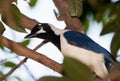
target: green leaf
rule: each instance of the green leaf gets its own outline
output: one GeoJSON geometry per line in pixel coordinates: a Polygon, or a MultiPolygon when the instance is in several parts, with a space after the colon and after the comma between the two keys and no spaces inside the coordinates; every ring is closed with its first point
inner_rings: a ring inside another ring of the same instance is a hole
{"type": "Polygon", "coordinates": [[[41,78],[37,81],[70,81],[70,80],[64,77],[56,77],[52,76],[49,76],[41,78]]]}
{"type": "Polygon", "coordinates": [[[84,24],[85,31],[87,31],[89,27],[89,20],[87,19],[83,21],[83,26],[84,24]]]}
{"type": "Polygon", "coordinates": [[[0,35],[2,35],[5,30],[4,25],[3,26],[2,22],[0,22],[0,35]]]}
{"type": "Polygon", "coordinates": [[[65,57],[63,65],[63,67],[65,75],[64,76],[68,77],[73,81],[92,81],[93,75],[92,71],[85,65],[81,63],[76,60],[71,58],[65,57]]]}
{"type": "Polygon", "coordinates": [[[29,3],[31,7],[34,7],[36,4],[38,0],[30,0],[30,3],[29,3]]]}
{"type": "Polygon", "coordinates": [[[106,24],[103,28],[101,34],[102,35],[113,32],[115,32],[116,28],[115,30],[115,26],[114,28],[113,25],[114,22],[109,23],[111,24],[106,24]]]}
{"type": "Polygon", "coordinates": [[[0,70],[0,76],[4,75],[3,74],[2,70],[1,72],[0,70]]]}
{"type": "Polygon", "coordinates": [[[30,40],[25,40],[20,43],[24,46],[27,46],[30,42],[30,40]]]}
{"type": "Polygon", "coordinates": [[[71,15],[71,16],[75,16],[80,17],[82,13],[82,8],[83,8],[82,4],[82,0],[69,0],[69,4],[68,2],[69,6],[69,11],[71,15]]]}
{"type": "Polygon", "coordinates": [[[116,32],[112,40],[111,47],[111,52],[116,58],[117,53],[118,49],[119,51],[120,45],[120,32],[117,33],[116,32]]]}
{"type": "Polygon", "coordinates": [[[4,48],[0,43],[0,49],[4,50],[4,48]]]}
{"type": "Polygon", "coordinates": [[[97,9],[95,15],[95,19],[99,22],[104,21],[102,20],[106,21],[106,18],[107,20],[110,13],[112,5],[113,4],[104,4],[106,5],[102,5],[98,8],[97,9]]]}
{"type": "Polygon", "coordinates": [[[119,17],[120,11],[120,1],[117,2],[112,4],[112,7],[111,5],[109,9],[111,10],[111,11],[107,19],[109,21],[103,25],[104,27],[101,33],[101,35],[107,34],[113,32],[115,33],[112,39],[111,46],[110,45],[111,52],[116,58],[117,54],[117,53],[120,47],[120,15],[119,17]]]}
{"type": "Polygon", "coordinates": [[[110,16],[114,14],[116,14],[120,13],[120,1],[118,1],[112,4],[110,16]]]}
{"type": "Polygon", "coordinates": [[[16,66],[16,64],[12,62],[9,61],[4,64],[6,68],[7,67],[11,67],[11,68],[16,66]]]}
{"type": "Polygon", "coordinates": [[[2,14],[2,21],[11,28],[19,32],[26,32],[25,29],[21,24],[22,15],[21,14],[19,10],[16,5],[7,3],[5,4],[8,5],[7,7],[5,6],[6,7],[3,13],[2,14]],[[6,10],[6,8],[7,8],[7,9],[6,10]]]}

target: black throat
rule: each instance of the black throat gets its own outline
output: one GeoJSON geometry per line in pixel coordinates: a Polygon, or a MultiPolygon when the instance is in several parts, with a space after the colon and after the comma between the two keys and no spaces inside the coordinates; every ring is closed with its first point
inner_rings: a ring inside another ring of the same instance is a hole
{"type": "Polygon", "coordinates": [[[60,50],[61,50],[60,41],[60,35],[56,35],[55,33],[47,23],[43,23],[45,24],[42,24],[44,32],[45,31],[47,32],[45,33],[41,33],[37,35],[36,36],[36,37],[45,39],[51,42],[60,50]]]}
{"type": "Polygon", "coordinates": [[[54,37],[50,38],[50,42],[51,42],[61,51],[60,38],[60,36],[56,36],[56,34],[54,37]]]}

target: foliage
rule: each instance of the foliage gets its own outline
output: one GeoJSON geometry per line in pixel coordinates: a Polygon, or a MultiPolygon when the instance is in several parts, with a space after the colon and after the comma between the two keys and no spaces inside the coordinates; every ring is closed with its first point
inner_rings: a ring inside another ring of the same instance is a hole
{"type": "Polygon", "coordinates": [[[15,67],[17,65],[14,63],[9,61],[3,64],[5,65],[3,66],[8,67],[15,67]]]}
{"type": "Polygon", "coordinates": [[[82,0],[69,0],[69,9],[71,16],[76,16],[80,17],[82,13],[82,0]]]}
{"type": "MultiPolygon", "coordinates": [[[[27,31],[25,31],[25,27],[23,27],[21,23],[22,23],[21,19],[22,21],[22,15],[20,11],[17,6],[17,0],[0,0],[0,14],[1,18],[0,25],[0,36],[3,34],[6,29],[4,26],[6,25],[10,28],[18,32],[23,32],[23,33],[27,31]]],[[[4,74],[4,70],[2,70],[4,66],[4,69],[10,68],[14,68],[16,65],[16,64],[10,61],[8,61],[4,59],[0,59],[0,66],[2,66],[0,70],[0,79],[4,74]],[[1,61],[4,60],[4,62],[1,61]]],[[[22,45],[27,46],[29,44],[30,40],[25,40],[21,42],[22,45]]],[[[34,7],[37,1],[38,0],[31,0],[30,2],[30,6],[33,7],[34,7]]],[[[4,52],[6,52],[3,46],[1,44],[0,47],[3,51],[4,52]]],[[[13,77],[20,81],[23,81],[17,76],[13,77]]],[[[9,51],[10,54],[14,52],[9,51]]],[[[4,81],[8,81],[6,80],[8,79],[4,80],[4,81]]]]}
{"type": "Polygon", "coordinates": [[[27,46],[30,42],[30,40],[25,40],[20,43],[24,46],[27,46]]]}
{"type": "Polygon", "coordinates": [[[70,80],[65,77],[59,77],[49,76],[45,76],[47,77],[43,77],[37,81],[72,81],[70,80]]]}
{"type": "MultiPolygon", "coordinates": [[[[0,0],[0,5],[1,3],[0,8],[0,10],[1,18],[3,22],[0,22],[0,27],[1,31],[0,29],[0,35],[3,34],[4,30],[5,31],[4,25],[2,23],[6,24],[7,26],[14,30],[18,31],[19,32],[24,32],[22,33],[26,32],[25,29],[26,28],[21,25],[22,20],[21,22],[22,18],[22,15],[17,6],[17,0],[0,0]],[[12,3],[15,2],[15,4],[12,3]]],[[[37,2],[37,0],[30,0],[29,5],[32,7],[34,7],[37,2]]]]}
{"type": "MultiPolygon", "coordinates": [[[[114,54],[117,54],[118,49],[119,51],[120,45],[120,23],[119,25],[120,19],[120,15],[119,17],[120,11],[120,1],[117,2],[109,5],[111,6],[106,9],[107,11],[109,8],[110,12],[108,14],[108,20],[107,18],[105,25],[104,23],[104,27],[101,33],[101,35],[103,35],[109,33],[114,32],[114,34],[111,45],[111,52],[114,54]]],[[[113,55],[115,56],[117,55],[113,55]]]]}
{"type": "Polygon", "coordinates": [[[63,67],[63,77],[56,77],[48,76],[50,77],[46,76],[48,77],[44,77],[38,80],[39,81],[92,81],[93,76],[94,76],[91,70],[85,65],[74,59],[67,57],[64,58],[63,67]]]}
{"type": "Polygon", "coordinates": [[[5,1],[1,2],[5,4],[1,6],[3,6],[2,11],[2,21],[11,28],[19,32],[25,32],[25,28],[20,24],[22,16],[21,18],[21,14],[19,10],[16,6],[17,5],[11,4],[10,5],[9,1],[7,2],[5,1]]]}
{"type": "MultiPolygon", "coordinates": [[[[80,17],[80,18],[82,21],[84,25],[86,30],[88,29],[89,23],[86,17],[87,14],[92,13],[94,14],[94,19],[98,21],[98,22],[102,22],[103,24],[103,29],[101,33],[101,35],[107,34],[113,32],[115,33],[113,38],[112,41],[111,45],[111,49],[112,55],[113,53],[115,57],[120,47],[120,31],[119,33],[120,29],[119,23],[120,21],[120,15],[119,17],[120,11],[120,1],[114,2],[114,3],[109,0],[95,0],[92,2],[85,0],[87,1],[77,0],[69,0],[69,9],[71,16],[75,16],[80,17]]],[[[0,7],[0,11],[2,18],[2,22],[0,22],[0,35],[2,35],[5,30],[5,28],[3,24],[1,23],[5,22],[4,23],[7,25],[12,29],[13,29],[19,32],[26,32],[24,27],[21,24],[21,20],[22,18],[21,13],[17,7],[16,5],[17,3],[17,0],[11,0],[7,1],[5,0],[1,0],[0,3],[1,3],[0,7]],[[13,4],[14,1],[16,4],[13,4]]],[[[30,0],[29,4],[30,4],[31,7],[34,7],[37,2],[37,0],[30,0]]]]}
{"type": "MultiPolygon", "coordinates": [[[[71,16],[74,17],[79,17],[85,27],[86,31],[87,30],[89,26],[89,22],[86,16],[91,13],[93,14],[95,20],[102,23],[103,25],[103,29],[101,33],[101,35],[104,35],[113,32],[114,34],[113,39],[112,37],[111,50],[115,57],[120,47],[120,23],[119,25],[120,19],[120,15],[119,17],[120,11],[120,1],[114,2],[114,3],[109,0],[92,0],[94,1],[86,0],[68,0],[69,6],[69,11],[71,16]]],[[[91,71],[88,67],[81,63],[73,59],[66,57],[65,58],[63,64],[63,76],[61,77],[56,77],[50,76],[39,79],[39,81],[91,81],[93,76],[93,75],[91,71]]],[[[2,35],[6,29],[5,30],[4,24],[5,24],[10,28],[16,31],[21,32],[26,32],[25,29],[25,27],[21,25],[22,16],[20,11],[17,6],[17,0],[0,0],[0,12],[1,16],[0,27],[0,35],[2,35]]],[[[12,62],[8,61],[3,65],[7,68],[13,68],[16,64],[12,62]]],[[[32,7],[34,7],[38,0],[30,0],[29,5],[32,7]]],[[[26,46],[29,44],[30,40],[26,40],[20,43],[23,45],[26,46]]],[[[4,75],[3,74],[2,70],[1,72],[0,70],[0,76],[4,75]]],[[[0,48],[4,49],[3,46],[0,46],[0,48]]],[[[16,76],[17,79],[21,80],[20,78],[16,76]]]]}
{"type": "Polygon", "coordinates": [[[88,1],[84,1],[83,4],[83,13],[81,17],[79,18],[81,19],[83,23],[87,20],[86,16],[90,13],[92,13],[94,17],[95,20],[102,23],[103,25],[103,29],[101,33],[101,35],[104,35],[110,33],[115,33],[112,39],[111,48],[111,52],[116,58],[117,54],[117,53],[120,47],[120,31],[119,33],[120,29],[120,23],[119,25],[120,19],[120,15],[119,17],[120,11],[120,1],[114,2],[113,2],[110,0],[95,0],[92,2],[88,1]]]}
{"type": "Polygon", "coordinates": [[[29,6],[30,5],[32,7],[34,7],[36,4],[38,0],[30,0],[29,6]]]}
{"type": "Polygon", "coordinates": [[[4,75],[3,74],[0,70],[0,76],[4,75]]]}

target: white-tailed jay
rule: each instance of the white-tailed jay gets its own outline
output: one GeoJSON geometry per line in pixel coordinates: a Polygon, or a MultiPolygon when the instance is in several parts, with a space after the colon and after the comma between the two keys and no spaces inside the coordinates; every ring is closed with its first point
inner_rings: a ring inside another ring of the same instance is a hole
{"type": "Polygon", "coordinates": [[[49,41],[53,43],[61,52],[64,56],[68,56],[73,58],[88,66],[99,78],[104,79],[107,75],[108,77],[108,70],[111,63],[115,61],[115,60],[111,54],[105,49],[99,45],[86,35],[76,31],[72,30],[65,30],[59,29],[50,24],[46,23],[40,23],[38,24],[32,29],[30,34],[29,34],[24,38],[31,38],[35,37],[44,39],[49,41]]]}

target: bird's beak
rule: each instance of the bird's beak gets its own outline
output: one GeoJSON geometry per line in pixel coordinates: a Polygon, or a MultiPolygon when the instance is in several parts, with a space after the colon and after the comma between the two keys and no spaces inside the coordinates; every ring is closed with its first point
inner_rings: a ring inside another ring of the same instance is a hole
{"type": "Polygon", "coordinates": [[[28,34],[28,35],[23,38],[32,38],[36,36],[36,34],[28,34]]]}

